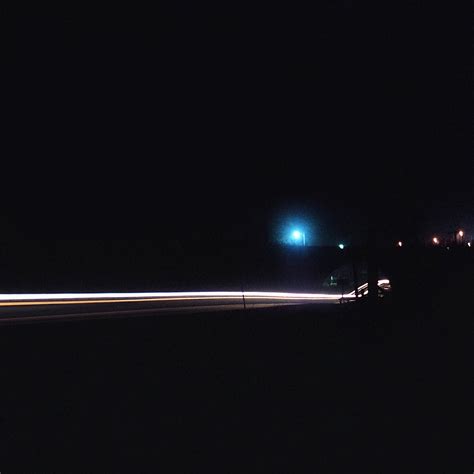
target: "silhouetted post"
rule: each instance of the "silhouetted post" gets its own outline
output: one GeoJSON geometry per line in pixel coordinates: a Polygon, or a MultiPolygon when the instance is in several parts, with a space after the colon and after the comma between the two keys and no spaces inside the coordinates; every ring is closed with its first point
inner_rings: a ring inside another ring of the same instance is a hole
{"type": "Polygon", "coordinates": [[[373,308],[377,302],[378,296],[378,280],[377,247],[377,240],[376,235],[377,231],[375,219],[375,215],[371,215],[369,224],[368,247],[368,255],[367,259],[368,267],[368,296],[370,304],[373,308]]]}
{"type": "Polygon", "coordinates": [[[243,302],[244,310],[246,310],[246,304],[244,290],[243,285],[243,281],[241,281],[241,290],[243,302]]]}
{"type": "Polygon", "coordinates": [[[344,299],[346,284],[348,279],[344,277],[340,277],[339,279],[338,277],[338,285],[342,286],[341,287],[341,297],[340,302],[341,304],[344,303],[344,299]]]}
{"type": "MultiPolygon", "coordinates": [[[[240,271],[240,286],[242,297],[243,305],[243,309],[246,310],[246,304],[244,290],[244,286],[245,276],[247,272],[246,257],[247,257],[245,241],[244,236],[240,235],[239,255],[240,265],[239,263],[240,271]]],[[[241,231],[247,227],[242,222],[241,231]]]]}
{"type": "Polygon", "coordinates": [[[352,263],[353,269],[352,267],[353,273],[353,280],[354,290],[356,301],[358,298],[358,280],[357,267],[357,263],[355,259],[355,257],[353,257],[353,261],[352,263]]]}

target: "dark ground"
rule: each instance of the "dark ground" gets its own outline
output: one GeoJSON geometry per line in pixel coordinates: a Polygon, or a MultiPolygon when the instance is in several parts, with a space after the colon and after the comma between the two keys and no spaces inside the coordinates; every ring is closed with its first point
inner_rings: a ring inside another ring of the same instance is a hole
{"type": "Polygon", "coordinates": [[[473,471],[468,433],[471,428],[472,334],[472,256],[460,253],[422,259],[414,266],[414,254],[397,259],[399,272],[413,271],[372,314],[366,304],[289,308],[204,315],[38,324],[0,329],[2,389],[0,393],[0,472],[285,472],[435,472],[452,473],[473,471]]]}

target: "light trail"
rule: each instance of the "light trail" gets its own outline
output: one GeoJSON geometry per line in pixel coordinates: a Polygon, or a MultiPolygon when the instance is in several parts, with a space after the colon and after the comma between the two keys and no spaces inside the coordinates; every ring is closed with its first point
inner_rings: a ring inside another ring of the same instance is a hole
{"type": "MultiPolygon", "coordinates": [[[[94,293],[68,293],[36,294],[0,294],[0,306],[25,306],[79,304],[114,303],[139,302],[180,301],[191,301],[240,300],[244,298],[248,300],[305,301],[338,301],[342,299],[355,299],[355,291],[343,294],[325,293],[268,292],[264,291],[196,291],[194,292],[142,292],[128,293],[124,292],[94,293]]],[[[358,287],[358,295],[367,293],[368,284],[366,283],[358,287]]],[[[383,279],[378,281],[380,288],[389,286],[389,280],[383,279]]]]}

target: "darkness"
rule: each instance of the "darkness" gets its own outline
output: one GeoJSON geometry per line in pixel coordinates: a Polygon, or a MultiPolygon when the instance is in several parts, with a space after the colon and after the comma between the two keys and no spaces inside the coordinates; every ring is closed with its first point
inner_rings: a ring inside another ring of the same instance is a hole
{"type": "Polygon", "coordinates": [[[337,267],[368,260],[368,279],[375,260],[390,278],[391,291],[373,302],[360,297],[354,304],[305,305],[181,315],[157,313],[119,317],[120,305],[110,319],[65,316],[63,320],[28,324],[22,314],[47,312],[52,308],[2,308],[0,339],[0,471],[5,472],[147,472],[151,466],[173,466],[166,472],[461,472],[469,463],[468,414],[471,408],[466,381],[471,346],[473,251],[467,247],[439,248],[409,245],[430,235],[462,228],[473,237],[472,84],[472,10],[458,2],[359,2],[348,0],[321,0],[305,7],[221,2],[214,4],[182,1],[152,7],[114,6],[2,7],[1,35],[5,48],[0,233],[0,293],[16,292],[211,289],[276,289],[314,291],[315,285],[337,267]],[[314,248],[269,246],[281,221],[293,216],[311,217],[315,226],[314,248]],[[382,251],[370,253],[364,248],[370,223],[375,225],[382,251]],[[334,245],[342,238],[349,244],[343,253],[334,245]],[[399,238],[408,243],[400,249],[393,245],[399,238]]]}
{"type": "Polygon", "coordinates": [[[470,12],[461,5],[447,7],[427,2],[385,2],[373,5],[349,1],[323,1],[306,8],[258,5],[174,3],[154,8],[65,6],[54,8],[41,7],[4,11],[7,76],[6,136],[3,175],[3,239],[130,239],[151,238],[157,246],[184,245],[190,242],[224,248],[263,244],[272,239],[272,219],[289,208],[314,209],[320,232],[318,244],[332,244],[342,233],[362,242],[365,238],[369,197],[376,196],[379,222],[387,242],[404,235],[461,225],[472,228],[473,195],[471,125],[472,76],[470,12]]]}
{"type": "Polygon", "coordinates": [[[316,305],[194,314],[99,318],[7,326],[3,312],[0,334],[0,459],[7,472],[122,472],[337,473],[463,473],[472,465],[471,425],[469,415],[472,411],[472,292],[473,256],[471,251],[418,251],[397,253],[394,262],[399,271],[393,274],[393,300],[383,300],[372,318],[365,302],[343,305],[316,305]]]}

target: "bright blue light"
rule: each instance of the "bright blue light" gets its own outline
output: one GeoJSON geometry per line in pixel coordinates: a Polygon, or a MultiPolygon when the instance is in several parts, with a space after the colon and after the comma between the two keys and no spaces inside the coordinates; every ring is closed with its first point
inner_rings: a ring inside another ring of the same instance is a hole
{"type": "Polygon", "coordinates": [[[280,244],[296,247],[303,247],[315,245],[315,233],[314,218],[309,215],[303,215],[300,213],[293,212],[291,213],[287,213],[287,215],[275,216],[272,225],[273,241],[280,244]]]}
{"type": "Polygon", "coordinates": [[[343,250],[345,246],[343,246],[345,245],[341,243],[337,246],[342,250],[343,250]]]}
{"type": "Polygon", "coordinates": [[[294,243],[298,241],[298,245],[306,246],[306,240],[305,233],[302,231],[298,230],[294,230],[291,234],[294,243]]]}

